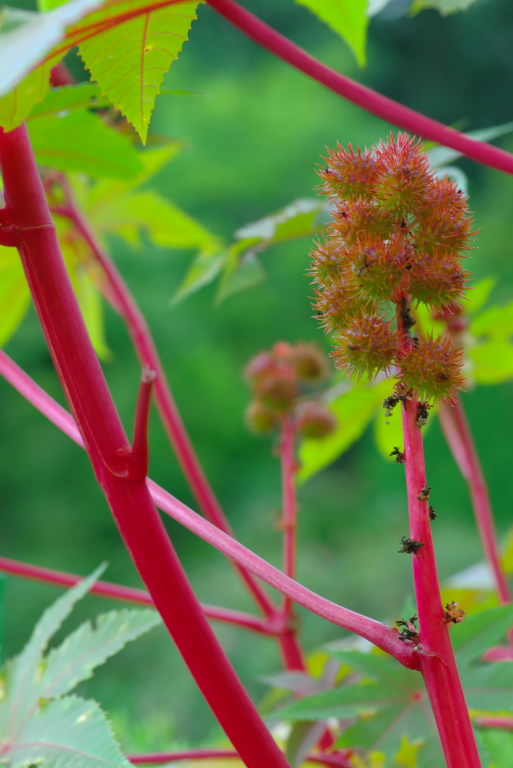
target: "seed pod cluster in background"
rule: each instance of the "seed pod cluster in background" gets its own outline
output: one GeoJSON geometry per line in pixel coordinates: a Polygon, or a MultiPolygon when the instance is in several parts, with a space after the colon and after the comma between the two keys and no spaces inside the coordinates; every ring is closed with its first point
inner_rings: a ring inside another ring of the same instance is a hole
{"type": "Polygon", "coordinates": [[[329,364],[323,353],[315,345],[301,344],[292,345],[285,342],[279,342],[269,351],[262,352],[252,359],[246,368],[245,374],[253,393],[253,399],[246,412],[247,425],[254,431],[260,433],[269,433],[278,428],[285,416],[292,416],[297,431],[305,437],[320,438],[327,436],[337,427],[337,421],[327,407],[310,393],[312,388],[320,383],[328,376],[329,364]]]}
{"type": "Polygon", "coordinates": [[[404,133],[372,150],[329,150],[326,168],[319,172],[324,181],[321,190],[330,197],[334,207],[333,218],[323,242],[316,244],[310,272],[315,286],[314,308],[325,330],[335,336],[335,364],[350,376],[373,375],[395,369],[403,391],[413,389],[422,399],[451,400],[464,383],[461,372],[463,352],[455,348],[449,337],[411,339],[410,329],[416,324],[412,311],[421,302],[435,311],[460,310],[470,276],[462,264],[463,254],[471,248],[474,232],[466,196],[450,178],[440,178],[433,173],[421,143],[404,133]]]}

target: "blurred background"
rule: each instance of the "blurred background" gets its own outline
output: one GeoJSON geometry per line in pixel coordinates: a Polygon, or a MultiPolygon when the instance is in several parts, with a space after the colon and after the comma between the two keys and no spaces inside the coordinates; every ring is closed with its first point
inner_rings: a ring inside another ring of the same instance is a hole
{"type": "MultiPolygon", "coordinates": [[[[206,6],[201,6],[188,43],[168,76],[164,87],[195,92],[187,96],[166,95],[159,98],[152,126],[153,134],[184,140],[186,148],[154,181],[157,190],[223,237],[300,197],[313,197],[319,157],[338,142],[364,146],[385,138],[393,127],[362,111],[264,52],[206,6]]],[[[159,249],[149,243],[137,253],[113,237],[110,249],[150,323],[185,421],[214,488],[242,542],[278,566],[281,562],[279,466],[271,438],[249,436],[243,418],[250,395],[241,373],[249,358],[278,341],[316,341],[328,351],[329,343],[312,318],[308,269],[310,241],[298,241],[274,248],[263,255],[267,281],[214,307],[215,289],[212,285],[173,307],[169,303],[195,254],[159,249]]],[[[367,68],[360,70],[346,45],[303,8],[288,0],[247,0],[244,5],[331,66],[385,94],[444,123],[470,131],[512,121],[513,5],[507,0],[480,0],[465,13],[444,17],[431,9],[410,17],[406,0],[396,0],[370,21],[367,68]]],[[[141,585],[84,454],[5,383],[0,380],[0,533],[3,555],[85,575],[106,559],[108,580],[141,585]]],[[[397,554],[399,538],[408,532],[403,469],[385,461],[376,449],[371,430],[334,465],[305,484],[300,493],[299,581],[347,607],[390,622],[399,616],[412,587],[410,559],[397,554]]],[[[81,689],[98,700],[113,717],[124,749],[165,750],[175,739],[202,744],[218,732],[216,724],[163,627],[124,650],[81,689]]],[[[478,277],[497,276],[492,302],[510,302],[513,280],[511,199],[513,178],[462,159],[460,166],[469,177],[470,204],[481,232],[469,268],[478,277]]],[[[439,518],[434,529],[442,579],[482,559],[467,490],[436,422],[426,437],[428,477],[439,518]]],[[[464,398],[490,488],[500,534],[504,536],[512,523],[513,478],[510,447],[513,431],[512,384],[468,391],[464,398]]],[[[254,610],[227,559],[166,518],[166,524],[199,597],[206,602],[247,610],[254,610]]],[[[18,652],[45,606],[59,595],[58,589],[9,577],[3,581],[4,657],[18,652]]],[[[261,676],[281,669],[276,643],[237,629],[215,627],[244,682],[258,701],[267,694],[261,676]]],[[[115,356],[104,368],[128,431],[132,430],[139,369],[120,318],[107,309],[108,342],[115,356]]],[[[6,350],[54,397],[65,402],[33,310],[6,350]]],[[[196,505],[154,413],[151,426],[151,476],[194,509],[196,505]]],[[[300,610],[304,646],[308,651],[343,636],[342,630],[300,610]]],[[[77,610],[73,622],[115,607],[113,603],[89,596],[77,610]]],[[[513,138],[505,138],[499,144],[513,152],[513,138]]]]}

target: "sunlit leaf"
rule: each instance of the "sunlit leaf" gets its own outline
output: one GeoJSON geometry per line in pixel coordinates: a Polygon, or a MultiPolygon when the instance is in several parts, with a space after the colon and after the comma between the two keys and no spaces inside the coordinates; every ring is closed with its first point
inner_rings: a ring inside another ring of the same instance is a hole
{"type": "Polygon", "coordinates": [[[345,40],[355,55],[360,65],[364,67],[366,59],[365,52],[368,21],[368,0],[295,0],[300,4],[305,6],[327,24],[345,40]]]}
{"type": "Polygon", "coordinates": [[[497,384],[513,378],[513,346],[510,342],[497,340],[484,343],[469,350],[469,355],[473,363],[472,376],[477,383],[486,384],[497,384]]]}
{"type": "Polygon", "coordinates": [[[87,110],[79,109],[70,112],[44,116],[31,121],[29,129],[38,164],[65,171],[83,172],[91,176],[123,178],[131,178],[143,169],[139,154],[127,138],[108,126],[99,118],[87,110]]]}
{"type": "Polygon", "coordinates": [[[470,327],[471,335],[478,336],[487,335],[502,338],[506,338],[513,335],[513,301],[512,303],[502,306],[493,306],[481,313],[472,320],[470,327]]]}
{"type": "Polygon", "coordinates": [[[299,458],[301,465],[298,475],[298,479],[303,482],[333,462],[347,450],[363,434],[376,410],[381,406],[383,401],[391,392],[393,386],[388,380],[376,385],[371,385],[365,382],[353,386],[349,385],[346,391],[329,404],[329,408],[335,415],[339,425],[335,432],[321,441],[313,440],[303,440],[300,445],[299,452],[299,458]]]}
{"type": "Polygon", "coordinates": [[[29,115],[35,106],[43,100],[49,88],[49,81],[51,64],[40,66],[32,72],[11,92],[0,98],[0,124],[6,131],[10,131],[19,126],[29,115]]]}
{"type": "Polygon", "coordinates": [[[0,246],[0,347],[4,346],[15,332],[22,321],[30,305],[31,298],[24,272],[17,250],[0,246]]]}
{"type": "Polygon", "coordinates": [[[246,240],[251,241],[251,248],[255,245],[257,240],[269,245],[314,235],[322,230],[329,216],[326,202],[321,200],[309,198],[299,198],[278,211],[255,222],[246,225],[235,232],[235,239],[240,240],[246,240]]]}
{"type": "Polygon", "coordinates": [[[165,75],[172,63],[178,56],[188,36],[190,27],[196,16],[197,2],[185,2],[155,9],[151,0],[107,0],[106,5],[87,20],[89,24],[108,21],[113,22],[124,15],[129,17],[79,45],[80,54],[93,79],[98,82],[104,95],[124,114],[140,135],[142,142],[146,142],[151,115],[165,75]]]}
{"type": "Polygon", "coordinates": [[[513,732],[505,730],[492,729],[488,728],[482,728],[477,730],[476,734],[477,740],[481,754],[484,760],[484,765],[491,768],[510,768],[513,764],[513,732]]]}
{"type": "Polygon", "coordinates": [[[473,314],[481,309],[487,302],[493,289],[497,283],[497,279],[493,277],[489,277],[472,284],[472,289],[468,294],[467,300],[465,302],[465,311],[469,314],[473,314]]]}

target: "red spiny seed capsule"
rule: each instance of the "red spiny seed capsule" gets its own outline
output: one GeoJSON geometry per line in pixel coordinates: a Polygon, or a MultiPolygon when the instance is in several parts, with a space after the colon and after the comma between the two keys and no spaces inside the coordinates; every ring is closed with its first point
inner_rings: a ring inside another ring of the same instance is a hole
{"type": "Polygon", "coordinates": [[[358,286],[353,282],[341,279],[332,285],[326,286],[323,291],[316,291],[316,300],[312,307],[317,311],[318,318],[327,333],[345,328],[352,319],[363,311],[364,304],[358,294],[358,286]]]}
{"type": "Polygon", "coordinates": [[[276,410],[269,408],[263,403],[257,400],[253,400],[247,408],[245,416],[247,425],[251,431],[260,434],[268,434],[274,431],[278,426],[280,422],[280,418],[279,414],[276,410]]]}
{"type": "Polygon", "coordinates": [[[419,258],[414,262],[409,273],[409,284],[408,289],[412,298],[433,308],[452,306],[458,301],[464,297],[467,290],[470,274],[462,268],[460,259],[457,254],[451,253],[439,248],[431,257],[419,258]]]}
{"type": "Polygon", "coordinates": [[[326,437],[333,433],[338,426],[338,422],[335,416],[323,403],[316,401],[306,401],[299,404],[295,411],[295,416],[297,429],[304,437],[314,439],[321,439],[326,437]]]}
{"type": "Polygon", "coordinates": [[[425,206],[416,214],[422,218],[431,216],[433,212],[442,210],[449,216],[455,216],[463,217],[469,215],[468,200],[468,196],[456,185],[454,181],[447,176],[443,178],[437,177],[433,178],[426,201],[425,206]]]}
{"type": "Polygon", "coordinates": [[[421,225],[415,230],[415,244],[420,253],[431,254],[442,247],[455,255],[462,251],[471,250],[476,232],[473,228],[473,221],[471,217],[463,217],[458,214],[449,214],[443,210],[437,210],[431,215],[422,220],[421,225]]]}
{"type": "Polygon", "coordinates": [[[355,244],[362,235],[367,234],[385,240],[393,236],[395,225],[394,217],[380,207],[375,199],[359,198],[355,200],[346,200],[338,205],[333,214],[334,219],[332,227],[335,233],[348,245],[355,244]]]}
{"type": "Polygon", "coordinates": [[[339,144],[336,151],[328,150],[327,166],[325,170],[321,170],[319,174],[326,182],[321,186],[321,190],[330,195],[348,199],[354,199],[358,197],[369,197],[371,193],[371,188],[375,175],[375,160],[372,153],[366,149],[362,154],[359,148],[355,153],[350,144],[348,152],[339,144]]]}
{"type": "Polygon", "coordinates": [[[255,389],[256,394],[258,398],[266,407],[276,409],[282,412],[290,410],[294,401],[299,395],[299,390],[295,374],[282,370],[274,376],[271,376],[259,382],[255,389]]]}
{"type": "Polygon", "coordinates": [[[291,360],[292,364],[299,379],[312,383],[320,381],[327,377],[329,369],[327,360],[323,352],[313,344],[298,344],[292,348],[291,360]]]}
{"type": "Polygon", "coordinates": [[[449,402],[453,401],[455,392],[464,388],[465,380],[461,372],[463,360],[463,348],[455,348],[450,337],[446,335],[423,340],[406,353],[401,355],[397,362],[399,379],[404,386],[417,392],[422,399],[449,402]]]}
{"type": "Polygon", "coordinates": [[[332,355],[335,359],[336,367],[345,370],[350,376],[361,377],[364,373],[373,378],[379,371],[390,369],[399,350],[399,337],[397,331],[392,328],[390,321],[386,321],[380,316],[373,315],[356,318],[335,340],[337,345],[332,355]]]}
{"type": "Polygon", "coordinates": [[[376,154],[376,178],[374,185],[376,195],[386,210],[416,215],[417,211],[425,205],[433,179],[427,155],[421,151],[422,143],[403,133],[399,133],[397,141],[392,134],[387,144],[382,143],[376,154]]]}
{"type": "Polygon", "coordinates": [[[377,302],[390,301],[396,292],[406,289],[409,279],[410,253],[408,249],[394,250],[389,242],[364,234],[353,249],[354,254],[352,268],[355,274],[360,296],[363,302],[377,302]]]}
{"type": "Polygon", "coordinates": [[[345,247],[334,239],[328,238],[324,243],[316,243],[317,247],[312,253],[312,264],[309,273],[313,278],[313,283],[324,284],[334,282],[342,272],[345,261],[345,247]]]}

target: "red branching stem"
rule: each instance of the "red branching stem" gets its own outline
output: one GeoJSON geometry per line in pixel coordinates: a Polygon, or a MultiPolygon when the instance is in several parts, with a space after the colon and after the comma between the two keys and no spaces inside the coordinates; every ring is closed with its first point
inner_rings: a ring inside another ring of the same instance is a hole
{"type": "Polygon", "coordinates": [[[16,247],[18,242],[17,235],[13,227],[9,226],[0,226],[0,246],[11,247],[16,247]]]}
{"type": "MultiPolygon", "coordinates": [[[[73,574],[30,564],[4,557],[0,557],[0,571],[20,577],[60,586],[71,587],[80,581],[83,577],[73,574]]],[[[261,618],[235,610],[210,605],[202,604],[203,611],[210,620],[233,625],[261,634],[271,636],[275,635],[275,630],[269,622],[261,618]]],[[[97,581],[90,590],[91,593],[103,597],[141,605],[154,606],[154,603],[149,593],[144,590],[104,581],[97,581]]]]}
{"type": "MultiPolygon", "coordinates": [[[[141,364],[150,366],[157,374],[155,385],[155,398],[165,429],[186,477],[194,493],[200,507],[208,519],[227,533],[233,535],[230,525],[207,479],[195,452],[175,401],[152,336],[145,319],[122,276],[113,262],[99,244],[87,221],[77,206],[70,185],[63,177],[60,182],[66,194],[66,205],[60,213],[69,217],[89,247],[94,257],[101,266],[108,281],[107,297],[125,321],[141,364]]],[[[259,606],[268,617],[272,617],[276,611],[274,604],[262,588],[249,573],[239,568],[240,575],[259,606]]]]}
{"type": "Polygon", "coordinates": [[[316,59],[248,11],[233,0],[207,0],[210,6],[248,36],[283,60],[346,99],[371,113],[408,131],[456,150],[478,162],[513,175],[513,155],[490,145],[473,139],[366,87],[335,71],[316,59]]]}
{"type": "MultiPolygon", "coordinates": [[[[156,764],[186,761],[211,760],[218,760],[234,759],[238,758],[238,754],[232,750],[212,749],[197,749],[172,752],[152,753],[136,755],[128,755],[127,759],[135,765],[148,764],[156,764]]],[[[331,755],[324,755],[316,754],[308,756],[305,762],[336,768],[350,768],[354,765],[347,753],[342,752],[331,755]]]]}
{"type": "Polygon", "coordinates": [[[413,541],[422,542],[422,546],[413,556],[413,569],[422,648],[420,665],[438,728],[448,768],[479,768],[481,763],[460,678],[458,672],[441,601],[436,561],[427,500],[419,498],[422,489],[426,487],[426,473],[421,430],[417,426],[417,398],[403,402],[403,422],[406,475],[410,521],[410,536],[413,541]]]}
{"type": "MultiPolygon", "coordinates": [[[[283,563],[283,571],[292,578],[296,577],[297,544],[297,508],[295,478],[295,429],[292,417],[288,415],[283,418],[280,450],[282,478],[283,507],[281,525],[283,529],[284,546],[283,563]]],[[[285,598],[284,610],[289,615],[292,611],[293,606],[289,598],[285,598]]]]}
{"type": "Polygon", "coordinates": [[[82,318],[62,256],[27,131],[25,124],[11,132],[0,131],[0,163],[4,183],[6,207],[10,210],[19,238],[19,251],[37,311],[60,379],[85,443],[99,483],[106,496],[126,545],[168,629],[202,692],[245,764],[251,768],[258,768],[263,765],[284,768],[288,765],[236,674],[205,616],[168,536],[145,483],[129,478],[127,462],[130,447],[82,318]]]}
{"type": "Polygon", "coordinates": [[[151,394],[156,377],[156,373],[148,366],[144,366],[142,373],[139,395],[137,404],[133,443],[129,467],[129,473],[132,480],[143,482],[148,475],[149,461],[149,424],[151,401],[151,394]]]}
{"type": "Polygon", "coordinates": [[[502,603],[509,603],[513,601],[513,596],[502,565],[489,492],[463,405],[461,397],[458,396],[452,408],[446,405],[441,407],[441,421],[447,440],[462,473],[469,485],[476,521],[487,560],[494,576],[499,597],[502,603]]]}
{"type": "Polygon", "coordinates": [[[482,727],[509,730],[513,730],[513,717],[506,715],[482,715],[475,718],[476,724],[482,727]]]}
{"type": "MultiPolygon", "coordinates": [[[[337,605],[313,592],[290,578],[196,513],[152,481],[148,479],[147,484],[154,501],[160,508],[189,530],[249,570],[264,581],[302,606],[333,623],[366,638],[410,669],[419,669],[419,654],[414,652],[410,644],[400,641],[398,632],[372,619],[337,605]]],[[[80,446],[85,446],[71,415],[42,389],[0,349],[0,374],[32,404],[51,421],[80,446]]]]}

